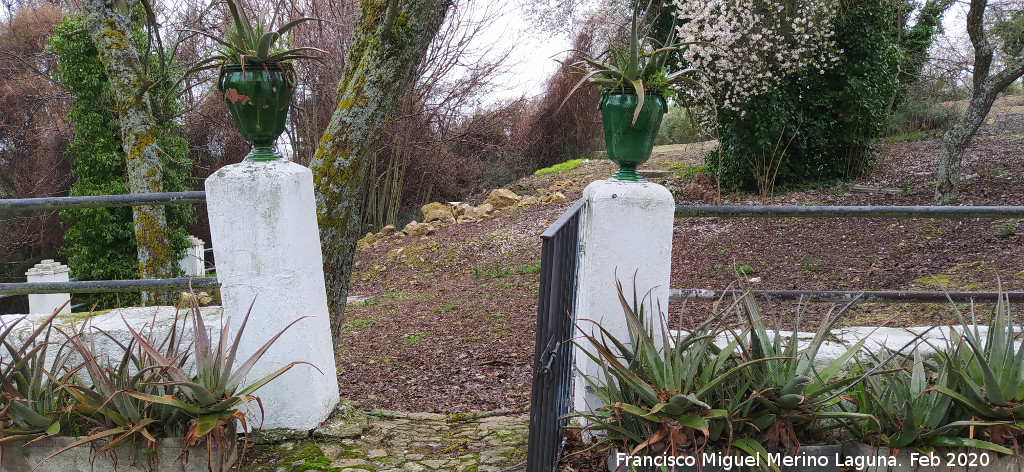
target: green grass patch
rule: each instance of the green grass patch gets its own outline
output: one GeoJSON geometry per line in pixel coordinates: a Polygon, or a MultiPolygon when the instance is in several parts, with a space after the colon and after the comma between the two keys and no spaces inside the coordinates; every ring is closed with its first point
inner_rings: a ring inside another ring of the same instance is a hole
{"type": "Polygon", "coordinates": [[[371,328],[375,326],[379,318],[380,317],[374,318],[356,318],[345,321],[342,326],[341,330],[344,332],[355,329],[360,329],[371,328]]]}
{"type": "Polygon", "coordinates": [[[410,346],[415,344],[423,340],[427,337],[426,332],[418,331],[404,336],[402,341],[404,346],[410,346]]]}
{"type": "Polygon", "coordinates": [[[454,304],[455,303],[450,302],[446,304],[442,307],[436,308],[431,311],[433,311],[437,313],[442,313],[450,311],[458,307],[454,304]]]}
{"type": "Polygon", "coordinates": [[[490,265],[486,265],[482,269],[475,264],[472,269],[472,275],[474,279],[497,278],[502,278],[513,274],[513,269],[510,267],[505,267],[496,262],[490,265]]]}
{"type": "Polygon", "coordinates": [[[541,260],[537,260],[533,262],[528,264],[517,266],[516,272],[523,275],[534,274],[541,272],[541,260]]]}
{"type": "Polygon", "coordinates": [[[575,159],[567,161],[535,171],[534,175],[541,175],[558,174],[575,168],[582,164],[582,159],[575,159]]]}

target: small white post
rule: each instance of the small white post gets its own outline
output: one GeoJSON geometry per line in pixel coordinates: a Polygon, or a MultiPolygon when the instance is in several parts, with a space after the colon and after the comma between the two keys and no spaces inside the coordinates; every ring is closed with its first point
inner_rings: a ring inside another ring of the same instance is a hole
{"type": "Polygon", "coordinates": [[[206,273],[205,264],[205,242],[197,237],[189,235],[188,239],[190,244],[186,250],[184,256],[178,262],[179,267],[183,272],[185,276],[203,277],[206,273]]]}
{"type": "MultiPolygon", "coordinates": [[[[611,180],[589,183],[584,192],[587,204],[582,223],[582,251],[579,263],[579,275],[576,304],[578,326],[589,333],[597,332],[596,325],[588,320],[597,322],[619,340],[629,342],[628,332],[615,283],[616,277],[621,281],[627,301],[631,303],[634,285],[639,298],[649,294],[647,308],[649,313],[655,313],[657,309],[667,310],[671,269],[671,254],[675,203],[670,191],[662,186],[647,182],[624,182],[611,180]]],[[[603,405],[579,374],[574,379],[573,410],[586,411],[598,408],[603,405]]],[[[601,371],[578,347],[574,356],[577,368],[589,376],[599,376],[601,371]]]]}
{"type": "Polygon", "coordinates": [[[285,428],[309,431],[325,420],[340,399],[330,327],[312,176],[309,168],[287,161],[245,162],[221,168],[206,180],[207,205],[225,316],[230,316],[235,330],[252,304],[252,312],[239,346],[238,359],[244,360],[294,320],[304,317],[284,333],[265,354],[246,380],[252,382],[292,362],[308,362],[296,365],[283,375],[255,392],[264,407],[263,429],[285,428]]]}
{"type": "MultiPolygon", "coordinates": [[[[53,293],[49,294],[29,294],[29,313],[50,315],[63,305],[60,311],[61,314],[69,314],[71,310],[69,301],[70,293],[53,293]]],[[[27,282],[69,282],[69,267],[50,259],[45,259],[26,272],[27,282]]]]}

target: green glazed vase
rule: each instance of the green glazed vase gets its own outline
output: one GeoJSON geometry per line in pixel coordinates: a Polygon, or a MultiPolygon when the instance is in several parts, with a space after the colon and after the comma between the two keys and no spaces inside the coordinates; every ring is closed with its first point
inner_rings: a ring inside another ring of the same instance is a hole
{"type": "Polygon", "coordinates": [[[634,93],[614,92],[603,94],[600,103],[607,151],[609,158],[619,166],[619,170],[611,178],[616,180],[636,182],[645,180],[635,171],[637,167],[648,160],[652,152],[656,136],[664,115],[667,111],[667,103],[661,95],[647,95],[636,123],[632,123],[633,117],[638,101],[638,96],[634,93]]]}
{"type": "Polygon", "coordinates": [[[218,81],[218,89],[222,94],[238,129],[245,139],[253,143],[254,149],[245,159],[251,161],[270,161],[284,158],[273,149],[273,143],[284,131],[289,107],[296,82],[295,70],[288,63],[282,66],[277,64],[232,64],[222,67],[218,81]]]}

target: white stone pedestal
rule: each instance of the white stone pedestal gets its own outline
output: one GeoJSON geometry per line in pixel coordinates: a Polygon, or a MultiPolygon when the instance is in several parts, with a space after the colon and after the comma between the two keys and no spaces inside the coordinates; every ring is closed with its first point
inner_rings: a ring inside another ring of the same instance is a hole
{"type": "MultiPolygon", "coordinates": [[[[69,293],[52,293],[50,294],[28,294],[29,304],[29,312],[49,315],[59,308],[62,315],[71,313],[69,293]]],[[[69,267],[50,259],[45,259],[26,272],[27,282],[69,282],[69,267]]]]}
{"type": "MultiPolygon", "coordinates": [[[[631,303],[634,284],[639,297],[650,296],[645,300],[648,313],[667,310],[671,269],[671,254],[675,203],[670,191],[662,186],[647,182],[625,182],[606,180],[590,183],[583,192],[588,204],[583,219],[582,240],[583,248],[579,263],[579,275],[576,304],[578,327],[591,333],[596,332],[596,325],[587,320],[596,321],[618,339],[628,343],[628,331],[615,284],[616,276],[621,283],[626,300],[631,303]]],[[[573,409],[579,411],[593,410],[603,405],[581,376],[575,375],[573,409]]],[[[591,376],[600,375],[600,369],[578,347],[574,357],[577,368],[591,376]]],[[[588,343],[577,336],[583,346],[588,343]]]]}
{"type": "Polygon", "coordinates": [[[186,250],[183,258],[178,261],[178,265],[186,277],[204,277],[206,272],[205,263],[205,242],[197,237],[189,235],[188,239],[191,245],[186,250]]]}
{"type": "MultiPolygon", "coordinates": [[[[269,162],[245,162],[224,167],[206,179],[207,204],[225,315],[231,317],[233,330],[237,329],[250,305],[255,301],[239,349],[238,358],[240,363],[294,320],[305,317],[285,332],[265,354],[246,380],[251,382],[291,362],[303,361],[314,365],[299,364],[274,381],[254,393],[260,397],[264,410],[263,428],[313,429],[328,416],[339,399],[336,369],[332,344],[311,170],[288,161],[269,162]]],[[[259,426],[258,419],[250,427],[259,426]]]]}

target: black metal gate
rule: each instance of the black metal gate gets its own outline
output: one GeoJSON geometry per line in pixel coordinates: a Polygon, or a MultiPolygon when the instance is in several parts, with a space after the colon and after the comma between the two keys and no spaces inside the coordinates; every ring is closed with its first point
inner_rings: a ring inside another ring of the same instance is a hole
{"type": "Polygon", "coordinates": [[[559,419],[570,411],[573,365],[573,346],[571,342],[574,328],[578,254],[580,239],[580,221],[585,202],[582,198],[574,204],[553,223],[542,235],[542,256],[538,308],[527,459],[527,472],[545,472],[554,471],[563,446],[563,427],[567,420],[559,419]]]}

